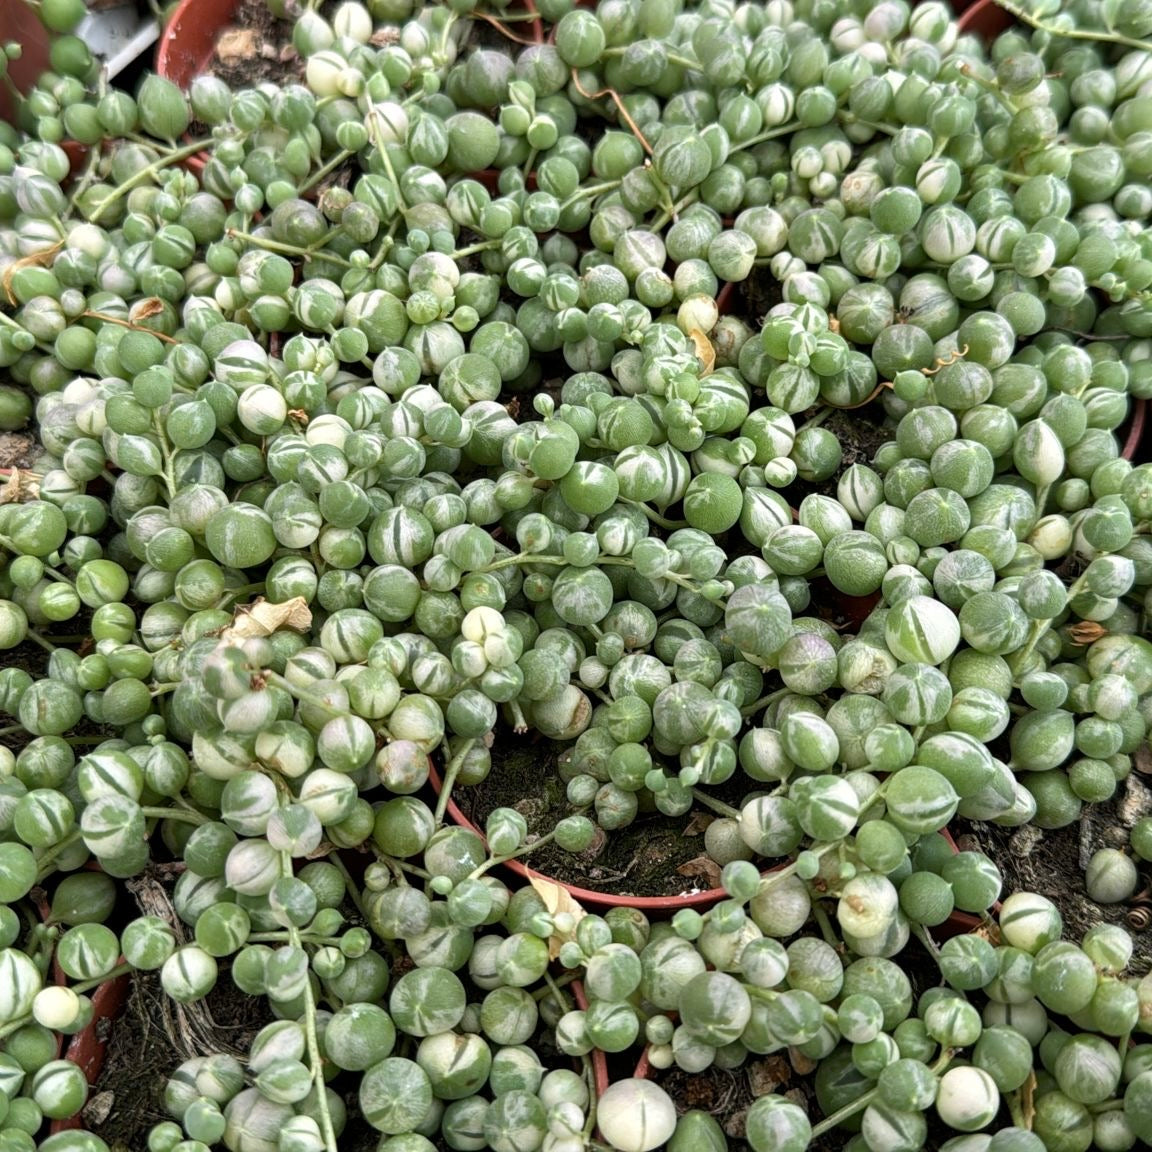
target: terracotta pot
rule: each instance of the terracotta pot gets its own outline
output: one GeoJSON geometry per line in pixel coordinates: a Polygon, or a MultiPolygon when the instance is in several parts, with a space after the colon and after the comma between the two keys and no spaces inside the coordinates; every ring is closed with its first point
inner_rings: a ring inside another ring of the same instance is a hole
{"type": "MultiPolygon", "coordinates": [[[[186,90],[194,79],[210,68],[219,34],[232,23],[240,0],[181,0],[159,36],[155,66],[156,73],[186,90]]],[[[524,0],[524,7],[533,16],[527,25],[532,43],[540,43],[544,40],[543,24],[531,0],[524,0]]],[[[201,153],[185,161],[185,166],[199,178],[207,161],[208,153],[201,153]]],[[[22,0],[0,0],[0,3],[13,3],[22,6],[22,0]]]]}
{"type": "MultiPolygon", "coordinates": [[[[172,81],[185,91],[195,78],[209,70],[218,36],[231,22],[238,6],[238,0],[181,0],[161,31],[157,44],[155,68],[158,75],[172,81]]],[[[200,178],[208,158],[207,152],[194,155],[184,162],[185,167],[200,178]]]]}
{"type": "MultiPolygon", "coordinates": [[[[33,8],[23,0],[0,0],[0,27],[5,41],[14,40],[22,45],[22,54],[19,59],[8,61],[7,74],[20,92],[27,93],[34,85],[39,75],[49,67],[50,35],[33,8]]],[[[0,86],[0,120],[15,121],[16,115],[15,101],[7,85],[0,86]]]]}
{"type": "Polygon", "coordinates": [[[1125,459],[1134,461],[1143,439],[1148,403],[1144,398],[1134,400],[1130,419],[1126,427],[1121,455],[1125,459]]]}
{"type": "MultiPolygon", "coordinates": [[[[57,1034],[57,1058],[62,1057],[77,1065],[84,1074],[89,1086],[95,1085],[101,1072],[111,1035],[111,1024],[121,1013],[126,1001],[131,981],[131,973],[123,973],[100,984],[91,995],[94,1010],[92,1019],[84,1029],[70,1037],[65,1047],[63,1035],[57,1034]]],[[[52,1120],[49,1129],[50,1133],[82,1128],[84,1124],[81,1114],[71,1118],[52,1120]]],[[[45,923],[50,919],[50,908],[43,891],[33,895],[38,914],[45,923]]],[[[69,983],[68,977],[53,958],[53,978],[55,983],[63,986],[69,983]]],[[[117,964],[121,964],[125,961],[120,957],[117,964]]]]}
{"type": "MultiPolygon", "coordinates": [[[[593,1049],[590,1055],[592,1066],[597,1097],[603,1095],[610,1083],[610,1077],[605,1053],[598,1049],[593,1049]]],[[[572,981],[570,987],[574,998],[579,1008],[584,1011],[588,1010],[589,1003],[581,981],[572,981]]]]}
{"type": "MultiPolygon", "coordinates": [[[[63,1056],[81,1068],[89,1085],[93,1086],[97,1083],[105,1058],[111,1035],[110,1023],[120,1016],[126,1001],[130,984],[130,974],[126,973],[99,986],[92,996],[94,1011],[93,1019],[85,1029],[71,1037],[63,1056]]],[[[68,1119],[52,1121],[50,1128],[51,1133],[84,1127],[84,1119],[79,1115],[68,1119]]]]}
{"type": "Polygon", "coordinates": [[[989,41],[1015,24],[1015,18],[993,0],[976,0],[975,3],[957,3],[953,5],[960,14],[957,22],[961,31],[974,33],[989,41]]]}
{"type": "MultiPolygon", "coordinates": [[[[929,929],[934,939],[944,940],[973,932],[987,922],[987,917],[958,910],[954,910],[942,925],[929,929]]],[[[949,843],[954,854],[959,854],[960,848],[946,827],[940,833],[949,843]]],[[[998,916],[1001,905],[997,900],[989,911],[998,916]]]]}
{"type": "Polygon", "coordinates": [[[168,21],[159,38],[156,58],[156,70],[159,75],[186,89],[193,79],[207,70],[212,59],[218,34],[231,23],[238,6],[238,0],[181,0],[168,21]]]}
{"type": "MultiPolygon", "coordinates": [[[[631,907],[650,913],[664,913],[671,915],[683,908],[706,909],[727,897],[724,888],[716,888],[665,897],[647,897],[620,895],[588,889],[565,883],[528,868],[517,859],[504,862],[507,868],[525,880],[537,877],[561,885],[579,904],[594,908],[631,907]]],[[[450,796],[445,810],[454,823],[475,833],[483,838],[483,833],[467,816],[450,796]]],[[[441,779],[436,769],[430,765],[429,782],[438,796],[441,788],[441,779]]]]}

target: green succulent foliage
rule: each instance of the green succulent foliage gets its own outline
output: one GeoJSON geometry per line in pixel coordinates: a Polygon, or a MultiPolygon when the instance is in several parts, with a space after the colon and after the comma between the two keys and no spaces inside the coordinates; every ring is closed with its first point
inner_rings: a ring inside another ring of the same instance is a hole
{"type": "MultiPolygon", "coordinates": [[[[102,82],[74,0],[43,0],[51,64],[0,130],[0,431],[35,430],[33,468],[6,471],[0,524],[0,686],[0,1024],[0,1145],[100,1152],[105,1142],[80,1128],[41,1134],[85,1109],[88,1083],[54,1041],[93,1024],[97,987],[126,967],[151,972],[178,1006],[203,1000],[225,979],[272,1009],[246,1059],[206,1052],[172,1072],[148,1152],[337,1152],[351,1103],[390,1152],[580,1152],[592,1138],[591,1084],[566,1063],[645,1046],[650,1067],[693,1074],[783,1052],[815,1063],[816,1113],[768,1091],[747,1110],[743,1133],[753,1152],[800,1152],[838,1126],[852,1152],[923,1148],[943,1124],[950,1152],[1111,1152],[1149,1141],[1148,982],[1127,975],[1133,941],[1108,922],[1073,943],[1052,900],[1004,887],[996,861],[945,836],[952,819],[1056,831],[1118,794],[1146,741],[1149,721],[1152,465],[1129,460],[1128,414],[1150,397],[1148,16],[1140,2],[1015,10],[1020,25],[984,45],[940,3],[750,5],[542,1],[529,21],[473,5],[360,4],[288,12],[299,73],[280,87],[145,75],[133,97],[102,82]],[[549,844],[593,870],[606,839],[654,814],[699,828],[712,891],[682,893],[667,925],[622,904],[600,917],[501,868],[549,844]],[[548,812],[498,806],[471,826],[445,817],[502,764],[499,743],[529,734],[558,766],[548,812]],[[166,915],[124,913],[159,853],[183,866],[166,915]],[[944,982],[916,998],[901,964],[912,935],[927,943],[944,982]],[[863,406],[878,441],[867,460],[843,436],[863,406]],[[995,916],[1000,933],[953,934],[963,917],[995,916]],[[556,960],[584,982],[572,997],[548,968],[556,960]],[[475,34],[487,21],[510,33],[493,47],[475,34]],[[46,885],[46,923],[23,923],[46,885]]],[[[620,1152],[725,1148],[724,1130],[639,1076],[598,1093],[598,1135],[620,1152]]],[[[1092,845],[1085,890],[1104,906],[1133,897],[1152,838],[1141,820],[1124,843],[1092,845]]]]}

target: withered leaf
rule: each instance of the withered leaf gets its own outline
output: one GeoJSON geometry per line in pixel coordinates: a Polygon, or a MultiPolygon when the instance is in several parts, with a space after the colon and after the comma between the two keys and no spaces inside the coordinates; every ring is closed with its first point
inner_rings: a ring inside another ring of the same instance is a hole
{"type": "Polygon", "coordinates": [[[225,640],[242,639],[268,636],[283,628],[304,632],[311,628],[312,614],[304,597],[295,597],[283,603],[272,603],[260,598],[250,604],[237,608],[232,625],[220,633],[225,640]]]}
{"type": "Polygon", "coordinates": [[[678,874],[691,878],[697,878],[706,882],[706,887],[713,888],[720,886],[721,871],[720,867],[716,862],[706,855],[701,855],[681,864],[677,869],[678,874]]]}
{"type": "Polygon", "coordinates": [[[707,335],[698,329],[693,329],[688,333],[689,339],[694,343],[696,356],[703,366],[700,376],[707,376],[714,370],[716,357],[715,349],[707,335]]]}
{"type": "Polygon", "coordinates": [[[534,873],[529,875],[529,882],[538,895],[553,918],[566,917],[569,922],[550,937],[548,941],[550,959],[556,959],[563,944],[575,938],[576,925],[587,914],[585,909],[575,900],[567,889],[551,880],[534,873]]]}

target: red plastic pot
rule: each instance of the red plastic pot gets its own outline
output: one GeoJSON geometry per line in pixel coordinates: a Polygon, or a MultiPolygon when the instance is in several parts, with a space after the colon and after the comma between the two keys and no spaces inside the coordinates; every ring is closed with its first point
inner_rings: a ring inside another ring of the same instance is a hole
{"type": "MultiPolygon", "coordinates": [[[[120,1016],[126,1001],[130,983],[130,974],[125,973],[99,986],[92,996],[94,1011],[93,1019],[87,1027],[73,1036],[63,1054],[65,1058],[80,1067],[89,1085],[93,1086],[97,1083],[105,1058],[111,1034],[110,1023],[120,1016]]],[[[52,1121],[50,1128],[51,1133],[84,1127],[83,1118],[79,1115],[68,1119],[52,1121]]]]}
{"type": "Polygon", "coordinates": [[[181,0],[169,19],[158,41],[156,60],[156,70],[159,75],[186,89],[197,76],[207,71],[213,56],[218,35],[231,23],[238,6],[238,0],[181,0]]]}
{"type": "MultiPolygon", "coordinates": [[[[170,80],[185,90],[196,77],[209,70],[219,35],[233,22],[238,6],[238,0],[181,0],[161,34],[158,43],[155,68],[158,75],[170,80]]],[[[524,7],[533,17],[527,23],[532,43],[541,43],[544,37],[542,22],[531,0],[524,0],[524,7]]],[[[199,177],[207,160],[207,154],[203,152],[185,163],[199,177]]],[[[22,0],[0,0],[4,4],[13,3],[22,7],[22,0]]]]}
{"type": "MultiPolygon", "coordinates": [[[[110,1025],[124,1010],[132,975],[126,972],[101,983],[92,994],[93,1016],[88,1026],[72,1036],[65,1048],[63,1036],[57,1034],[57,1058],[63,1057],[75,1064],[81,1069],[89,1086],[95,1085],[102,1069],[111,1035],[110,1025]]],[[[70,1118],[53,1120],[50,1125],[50,1133],[82,1128],[84,1124],[81,1114],[70,1118]]],[[[47,923],[50,916],[50,908],[42,892],[33,899],[41,919],[47,923]]],[[[53,963],[53,979],[57,985],[68,985],[68,978],[54,958],[53,963]]],[[[124,963],[122,956],[117,963],[124,963]]]]}
{"type": "MultiPolygon", "coordinates": [[[[941,940],[946,940],[955,936],[968,934],[975,931],[987,922],[988,918],[958,910],[952,912],[944,924],[931,929],[932,936],[941,940]]],[[[959,854],[960,848],[946,827],[941,833],[951,847],[954,854],[959,854]]],[[[996,901],[990,911],[998,915],[1001,906],[1000,901],[996,901]]]]}
{"type": "MultiPolygon", "coordinates": [[[[7,73],[20,93],[27,93],[34,85],[40,74],[49,67],[50,35],[31,5],[22,0],[0,0],[0,27],[5,41],[12,40],[22,44],[21,58],[8,61],[7,73]]],[[[16,103],[7,84],[0,84],[0,120],[14,122],[16,117],[16,103]]]]}
{"type": "MultiPolygon", "coordinates": [[[[727,894],[722,887],[665,897],[647,897],[620,895],[588,889],[562,882],[528,868],[517,859],[506,861],[506,866],[517,875],[528,880],[537,877],[561,885],[579,904],[596,908],[627,907],[636,908],[647,912],[673,914],[683,908],[705,909],[725,898],[727,894]]],[[[454,823],[475,833],[483,838],[483,833],[465,814],[450,796],[446,807],[448,814],[454,823]]],[[[429,782],[438,796],[441,788],[441,779],[435,768],[429,765],[429,782]]]]}
{"type": "Polygon", "coordinates": [[[993,0],[975,0],[975,3],[957,3],[953,5],[960,13],[957,23],[961,31],[975,33],[988,41],[1013,26],[1015,21],[1012,15],[993,0]]]}
{"type": "Polygon", "coordinates": [[[1134,400],[1130,421],[1127,428],[1121,454],[1124,459],[1133,461],[1141,445],[1144,433],[1148,404],[1144,398],[1134,400]]]}
{"type": "MultiPolygon", "coordinates": [[[[209,70],[219,34],[232,22],[239,0],[181,0],[162,30],[158,41],[155,68],[158,75],[173,82],[186,91],[195,78],[209,70]]],[[[202,174],[208,158],[207,152],[194,155],[184,162],[186,168],[199,178],[202,174]]]]}
{"type": "MultiPolygon", "coordinates": [[[[597,1097],[602,1096],[610,1084],[610,1078],[605,1053],[595,1047],[590,1054],[597,1097]]],[[[584,1011],[588,1010],[589,1003],[581,981],[573,981],[570,986],[574,998],[579,1008],[584,1011]]]]}

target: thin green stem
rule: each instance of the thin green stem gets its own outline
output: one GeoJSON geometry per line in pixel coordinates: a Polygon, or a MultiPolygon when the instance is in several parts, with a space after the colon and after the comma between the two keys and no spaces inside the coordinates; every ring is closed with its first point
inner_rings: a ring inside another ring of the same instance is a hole
{"type": "Polygon", "coordinates": [[[623,500],[622,502],[639,508],[651,522],[668,530],[674,530],[687,527],[687,521],[666,518],[652,509],[642,502],[638,501],[623,500]]]}
{"type": "Polygon", "coordinates": [[[841,942],[837,937],[826,912],[818,903],[813,903],[812,908],[813,917],[820,929],[823,938],[829,945],[838,950],[841,948],[841,942]]]}
{"type": "Polygon", "coordinates": [[[99,143],[90,147],[88,156],[83,171],[77,180],[69,198],[69,203],[72,209],[76,208],[79,199],[95,178],[99,161],[101,157],[101,147],[99,143]]]}
{"type": "MultiPolygon", "coordinates": [[[[105,983],[116,979],[133,971],[132,965],[124,963],[115,967],[103,975],[71,985],[72,989],[78,994],[84,993],[105,983]]],[[[31,1023],[34,1019],[32,1013],[27,1013],[0,1026],[0,1040],[4,1039],[31,1023]]],[[[50,952],[45,954],[46,959],[50,959],[50,952]]],[[[328,1152],[337,1152],[334,1147],[328,1152]]]]}
{"type": "Polygon", "coordinates": [[[487,240],[456,250],[452,253],[452,257],[456,259],[482,252],[496,249],[501,246],[502,241],[498,240],[487,240]]]}
{"type": "Polygon", "coordinates": [[[940,956],[940,950],[928,931],[922,924],[912,923],[911,926],[913,933],[929,953],[935,963],[939,966],[940,956]]]}
{"type": "Polygon", "coordinates": [[[830,406],[823,406],[797,429],[797,433],[806,429],[818,427],[824,423],[837,409],[830,406]]]}
{"type": "Polygon", "coordinates": [[[328,862],[334,865],[344,878],[346,886],[346,891],[360,915],[366,920],[368,919],[363,905],[359,888],[339,853],[334,852],[329,855],[328,862]]]}
{"type": "Polygon", "coordinates": [[[741,814],[740,810],[717,799],[699,788],[694,787],[690,790],[695,801],[723,816],[732,819],[739,820],[741,814]]]}
{"type": "MultiPolygon", "coordinates": [[[[303,1021],[309,1065],[316,1091],[317,1119],[324,1142],[325,1152],[338,1152],[337,1140],[329,1109],[323,1071],[323,1061],[319,1046],[316,1022],[317,1008],[311,983],[305,980],[303,1021]]],[[[283,850],[280,854],[280,869],[282,877],[289,879],[294,875],[291,853],[283,850]]],[[[291,946],[302,949],[301,929],[294,925],[289,925],[288,930],[291,946]]]]}
{"type": "Polygon", "coordinates": [[[148,180],[164,167],[188,158],[205,149],[212,141],[208,139],[203,139],[173,150],[138,171],[111,191],[93,207],[88,218],[93,219],[131,190],[148,180]]]}
{"type": "Polygon", "coordinates": [[[170,501],[176,492],[176,488],[172,446],[168,440],[164,422],[160,415],[159,410],[153,410],[153,425],[160,449],[162,458],[162,476],[170,501]]]}
{"type": "Polygon", "coordinates": [[[543,976],[548,992],[552,995],[562,1012],[567,1012],[571,1007],[571,1003],[561,990],[561,986],[552,976],[550,972],[546,969],[543,976]]]}
{"type": "Polygon", "coordinates": [[[50,654],[56,651],[56,646],[43,636],[35,629],[29,627],[26,634],[28,638],[38,645],[50,654]]]}
{"type": "Polygon", "coordinates": [[[37,877],[37,883],[41,882],[54,871],[53,861],[79,840],[81,839],[81,831],[77,828],[72,831],[61,840],[47,848],[37,859],[38,870],[37,877]]]}
{"type": "Polygon", "coordinates": [[[185,809],[179,809],[163,807],[142,806],[139,811],[145,818],[170,819],[192,824],[199,826],[210,822],[210,818],[200,813],[185,809]]]}
{"type": "Polygon", "coordinates": [[[299,195],[302,196],[331,172],[356,155],[355,150],[345,149],[339,152],[307,179],[299,188],[299,195]]]}
{"type": "Polygon", "coordinates": [[[475,869],[469,875],[468,879],[476,879],[485,874],[493,868],[513,860],[527,855],[539,848],[552,841],[556,835],[556,830],[554,829],[546,834],[542,835],[532,842],[523,846],[515,851],[504,855],[491,857],[475,869]]]}
{"type": "Polygon", "coordinates": [[[118,965],[105,974],[71,985],[73,991],[82,994],[103,984],[133,972],[135,968],[127,962],[118,965]]]}
{"type": "Polygon", "coordinates": [[[434,822],[437,827],[441,824],[451,795],[452,788],[468,754],[476,742],[476,738],[469,738],[463,741],[459,749],[446,764],[436,808],[434,812],[434,822]]]}
{"type": "MultiPolygon", "coordinates": [[[[701,71],[702,67],[699,61],[675,53],[665,52],[665,59],[670,64],[675,64],[693,71],[701,71]]],[[[628,49],[623,45],[606,49],[601,53],[602,57],[614,57],[623,55],[628,49]]]]}
{"type": "Polygon", "coordinates": [[[349,261],[335,253],[322,252],[272,240],[252,233],[230,228],[227,233],[229,238],[242,240],[248,244],[270,251],[298,257],[308,262],[315,256],[320,255],[326,261],[351,269],[357,267],[349,261]]]}
{"type": "Polygon", "coordinates": [[[830,1131],[841,1123],[867,1108],[877,1095],[877,1089],[872,1089],[841,1108],[812,1128],[811,1136],[813,1140],[824,1133],[830,1131]]]}
{"type": "Polygon", "coordinates": [[[1067,28],[1054,25],[1030,13],[1021,6],[1008,0],[995,0],[996,5],[1004,9],[1016,18],[1033,28],[1058,38],[1082,40],[1120,45],[1145,52],[1152,51],[1152,44],[1145,40],[1141,40],[1110,32],[1100,32],[1074,27],[1067,28]]]}
{"type": "Polygon", "coordinates": [[[761,709],[766,707],[772,703],[777,699],[789,694],[790,689],[784,687],[761,697],[751,704],[746,706],[741,709],[741,715],[746,718],[751,716],[761,709]]]}
{"type": "Polygon", "coordinates": [[[621,185],[622,180],[611,180],[579,188],[574,193],[561,203],[561,211],[585,199],[592,198],[602,193],[614,191],[621,185]]]}
{"type": "MultiPolygon", "coordinates": [[[[772,871],[761,878],[757,896],[763,896],[783,880],[795,875],[797,871],[797,862],[793,862],[779,869],[772,871]]],[[[819,845],[807,851],[819,858],[840,847],[842,841],[835,841],[819,845]]]]}

